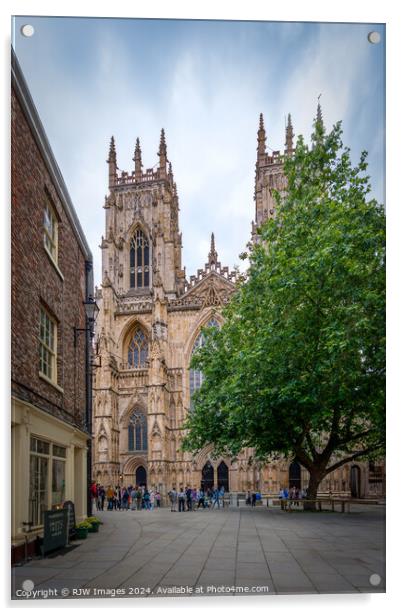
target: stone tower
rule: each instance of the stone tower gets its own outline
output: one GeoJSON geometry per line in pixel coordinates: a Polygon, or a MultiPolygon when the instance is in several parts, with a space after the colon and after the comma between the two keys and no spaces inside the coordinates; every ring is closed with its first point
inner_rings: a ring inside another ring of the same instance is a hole
{"type": "Polygon", "coordinates": [[[284,192],[286,187],[286,183],[283,171],[283,162],[285,156],[290,156],[294,153],[293,142],[294,135],[290,113],[288,116],[285,134],[285,149],[283,154],[279,151],[272,151],[271,154],[267,153],[266,140],[266,133],[263,115],[261,112],[259,123],[259,127],[257,135],[257,156],[255,176],[255,191],[254,195],[255,203],[255,219],[252,224],[252,239],[255,241],[257,237],[257,229],[264,222],[275,215],[275,202],[273,194],[273,190],[284,192]]]}

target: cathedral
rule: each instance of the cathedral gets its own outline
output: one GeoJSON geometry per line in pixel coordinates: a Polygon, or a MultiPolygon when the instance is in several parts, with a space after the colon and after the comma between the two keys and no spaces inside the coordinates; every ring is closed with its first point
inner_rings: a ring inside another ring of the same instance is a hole
{"type": "MultiPolygon", "coordinates": [[[[220,263],[213,234],[205,265],[187,279],[182,263],[182,240],[179,225],[179,200],[171,163],[168,158],[165,134],[162,128],[158,154],[158,166],[143,169],[140,142],[137,138],[133,160],[135,169],[130,173],[118,170],[115,144],[112,136],[108,158],[109,192],[105,199],[105,234],[101,239],[102,261],[102,283],[95,296],[100,309],[96,327],[96,365],[94,380],[93,428],[93,479],[104,485],[145,485],[158,489],[164,496],[174,486],[206,487],[224,486],[226,491],[241,492],[257,489],[264,493],[277,493],[285,485],[308,486],[308,473],[295,461],[286,459],[262,466],[253,461],[253,449],[245,449],[236,460],[212,457],[212,447],[207,447],[196,455],[181,451],[183,423],[191,407],[192,393],[202,384],[202,373],[189,368],[193,350],[203,344],[202,328],[222,323],[221,310],[234,291],[238,273],[220,263]]],[[[290,115],[286,127],[284,152],[267,153],[264,121],[261,113],[257,137],[257,154],[255,184],[255,217],[252,223],[251,240],[258,241],[257,229],[267,218],[275,215],[273,189],[282,191],[286,188],[283,172],[283,159],[293,153],[293,129],[290,115]]],[[[371,491],[368,463],[356,463],[340,468],[324,480],[320,491],[363,496],[371,491]]]]}

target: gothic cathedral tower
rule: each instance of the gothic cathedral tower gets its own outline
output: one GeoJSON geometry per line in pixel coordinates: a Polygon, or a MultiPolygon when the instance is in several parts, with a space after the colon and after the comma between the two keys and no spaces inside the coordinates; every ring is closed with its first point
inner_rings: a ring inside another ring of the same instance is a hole
{"type": "MultiPolygon", "coordinates": [[[[102,289],[96,296],[101,308],[98,322],[98,351],[102,366],[96,370],[94,415],[95,441],[94,473],[105,482],[117,484],[123,474],[132,474],[131,483],[146,483],[146,473],[149,466],[158,470],[158,463],[168,458],[166,434],[168,399],[168,376],[166,366],[168,332],[167,315],[167,301],[178,297],[183,291],[185,274],[181,267],[181,236],[178,223],[178,198],[171,165],[168,160],[164,130],[162,129],[158,153],[159,163],[156,170],[150,169],[143,170],[140,143],[137,138],[134,154],[134,172],[118,172],[116,150],[113,136],[111,140],[108,160],[109,178],[109,194],[105,199],[105,235],[102,239],[102,289]],[[130,469],[124,467],[131,450],[138,451],[136,468],[130,469]],[[149,452],[149,440],[153,445],[149,452]]],[[[159,483],[163,483],[162,466],[159,470],[159,483]]]]}
{"type": "Polygon", "coordinates": [[[283,171],[283,163],[284,157],[292,155],[294,151],[293,144],[294,133],[290,113],[288,116],[286,130],[284,155],[279,151],[272,151],[271,154],[267,153],[266,140],[266,131],[264,125],[263,115],[261,112],[260,116],[259,127],[257,135],[257,155],[255,179],[255,219],[252,225],[252,238],[255,242],[257,238],[257,230],[263,222],[275,215],[275,203],[273,191],[276,190],[283,193],[286,187],[286,183],[283,171]]]}

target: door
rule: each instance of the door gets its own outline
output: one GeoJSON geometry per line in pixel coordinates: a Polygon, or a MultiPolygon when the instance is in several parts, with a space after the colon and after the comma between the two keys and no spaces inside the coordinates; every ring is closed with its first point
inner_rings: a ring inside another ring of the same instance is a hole
{"type": "Polygon", "coordinates": [[[202,470],[201,488],[205,491],[214,487],[214,469],[209,460],[204,466],[202,470]]]}
{"type": "Polygon", "coordinates": [[[289,469],[289,489],[296,487],[297,489],[301,489],[301,468],[299,463],[295,460],[290,464],[289,469]]]}
{"type": "Polygon", "coordinates": [[[351,496],[354,498],[359,498],[360,496],[360,473],[361,473],[360,469],[361,468],[356,465],[351,466],[350,482],[351,492],[351,496]]]}
{"type": "Polygon", "coordinates": [[[223,485],[225,492],[229,492],[229,471],[228,467],[224,461],[222,461],[219,465],[217,471],[218,486],[219,490],[223,485]]]}
{"type": "Polygon", "coordinates": [[[138,486],[142,486],[146,487],[147,483],[147,475],[146,470],[143,466],[139,466],[136,470],[135,477],[136,485],[138,486]]]}

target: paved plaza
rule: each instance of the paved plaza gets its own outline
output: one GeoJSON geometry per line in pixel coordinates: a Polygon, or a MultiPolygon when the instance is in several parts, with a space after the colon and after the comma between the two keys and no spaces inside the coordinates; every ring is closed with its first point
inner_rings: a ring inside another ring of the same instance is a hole
{"type": "Polygon", "coordinates": [[[167,509],[148,511],[103,511],[99,516],[103,522],[98,534],[90,534],[86,540],[73,542],[77,547],[62,555],[34,561],[12,569],[13,598],[18,590],[33,587],[27,580],[32,581],[38,598],[43,598],[49,590],[58,597],[107,596],[125,597],[191,594],[268,594],[385,592],[385,512],[383,507],[365,506],[348,514],[327,512],[322,513],[284,512],[263,507],[244,507],[221,510],[174,513],[167,509]]]}

